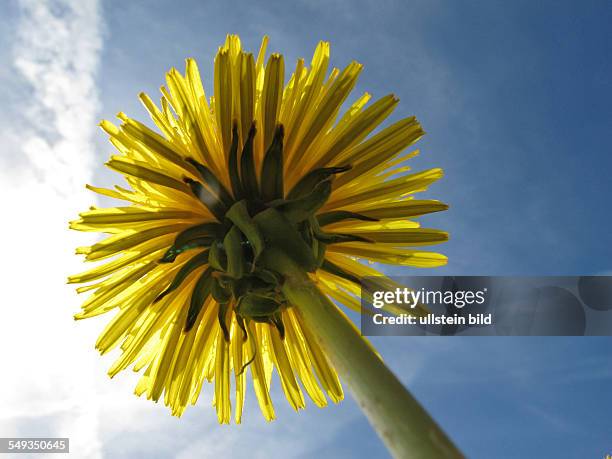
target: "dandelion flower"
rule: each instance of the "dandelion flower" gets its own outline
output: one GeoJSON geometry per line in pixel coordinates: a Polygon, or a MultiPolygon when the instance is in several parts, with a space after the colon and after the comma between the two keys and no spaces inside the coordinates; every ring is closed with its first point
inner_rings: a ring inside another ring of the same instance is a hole
{"type": "Polygon", "coordinates": [[[214,61],[214,96],[207,98],[195,60],[187,58],[185,75],[174,69],[168,71],[159,107],[145,93],[139,96],[158,130],[154,130],[120,112],[120,126],[104,120],[101,126],[118,152],[105,165],[124,176],[128,186],[109,189],[87,186],[99,194],[126,202],[122,207],[92,208],[70,223],[72,229],[105,233],[109,236],[90,246],[76,249],[88,261],[101,261],[95,268],[69,278],[70,283],[84,284],[77,292],[93,291],[75,318],[83,319],[114,311],[114,315],[95,344],[103,355],[118,346],[122,352],[109,371],[111,377],[129,367],[144,372],[134,392],[155,401],[162,400],[179,417],[188,405],[196,403],[204,381],[215,381],[213,402],[220,423],[230,423],[233,399],[235,423],[241,421],[249,373],[261,411],[268,421],[275,417],[270,391],[272,372],[277,371],[284,395],[295,410],[305,407],[305,393],[319,407],[343,399],[343,390],[327,351],[301,313],[309,310],[308,298],[287,288],[287,262],[337,305],[359,310],[359,281],[364,276],[380,275],[375,269],[359,260],[417,267],[434,267],[446,263],[446,257],[419,248],[447,241],[447,232],[419,227],[414,217],[448,208],[440,201],[414,199],[413,194],[424,190],[443,175],[439,168],[410,174],[404,162],[418,152],[403,153],[425,133],[413,116],[374,132],[395,108],[399,100],[391,94],[369,104],[370,94],[363,94],[341,113],[341,108],[351,92],[363,67],[357,61],[329,73],[329,43],[318,44],[309,69],[300,58],[286,85],[283,55],[273,54],[265,61],[267,37],[263,41],[257,57],[242,50],[238,36],[228,36],[214,61]]]}

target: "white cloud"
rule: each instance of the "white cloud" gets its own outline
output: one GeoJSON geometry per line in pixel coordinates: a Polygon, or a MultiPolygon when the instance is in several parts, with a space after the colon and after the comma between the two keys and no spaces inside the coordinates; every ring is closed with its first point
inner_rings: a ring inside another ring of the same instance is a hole
{"type": "Polygon", "coordinates": [[[3,432],[27,436],[72,436],[71,450],[86,458],[101,457],[98,437],[96,399],[93,395],[95,353],[83,345],[88,330],[95,326],[75,327],[71,315],[79,307],[72,288],[65,285],[65,276],[82,268],[74,255],[74,237],[66,230],[67,220],[91,203],[82,186],[91,178],[93,154],[92,140],[98,103],[95,88],[95,76],[102,42],[99,6],[95,1],[45,1],[25,0],[20,2],[13,48],[13,86],[26,96],[8,110],[14,113],[3,125],[0,137],[3,146],[0,191],[3,197],[3,312],[0,324],[0,344],[4,369],[0,384],[0,425],[3,432]]]}

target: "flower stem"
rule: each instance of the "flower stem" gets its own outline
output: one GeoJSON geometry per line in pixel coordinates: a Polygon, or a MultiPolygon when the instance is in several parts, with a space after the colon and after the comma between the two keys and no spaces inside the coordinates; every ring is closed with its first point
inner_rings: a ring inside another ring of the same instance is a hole
{"type": "Polygon", "coordinates": [[[306,325],[316,336],[342,380],[346,382],[353,396],[393,456],[397,458],[463,458],[462,454],[430,416],[365,342],[355,327],[315,285],[304,270],[282,253],[276,251],[273,256],[275,269],[286,277],[282,290],[290,303],[294,305],[306,325]]]}

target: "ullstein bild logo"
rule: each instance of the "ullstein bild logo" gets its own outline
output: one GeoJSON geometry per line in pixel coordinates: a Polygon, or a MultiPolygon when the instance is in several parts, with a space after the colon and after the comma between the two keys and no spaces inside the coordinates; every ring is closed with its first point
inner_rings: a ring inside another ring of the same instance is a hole
{"type": "Polygon", "coordinates": [[[361,330],[363,335],[373,336],[396,335],[435,335],[534,336],[574,336],[585,335],[612,336],[612,276],[536,277],[437,276],[394,277],[393,278],[371,277],[363,278],[361,294],[361,330]]]}

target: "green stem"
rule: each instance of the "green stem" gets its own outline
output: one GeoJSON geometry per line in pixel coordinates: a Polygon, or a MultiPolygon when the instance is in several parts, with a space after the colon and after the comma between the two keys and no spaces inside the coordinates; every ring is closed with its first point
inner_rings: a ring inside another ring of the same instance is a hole
{"type": "Polygon", "coordinates": [[[315,334],[341,378],[347,385],[353,396],[394,457],[399,458],[463,458],[462,454],[430,416],[365,342],[353,325],[321,291],[313,283],[306,272],[281,252],[275,251],[269,259],[277,271],[285,276],[283,291],[290,303],[294,305],[307,327],[315,334]]]}

